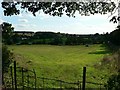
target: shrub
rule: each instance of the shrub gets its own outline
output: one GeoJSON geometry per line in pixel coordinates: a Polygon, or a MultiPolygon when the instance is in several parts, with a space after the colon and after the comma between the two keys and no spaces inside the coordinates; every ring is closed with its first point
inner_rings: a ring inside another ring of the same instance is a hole
{"type": "Polygon", "coordinates": [[[13,54],[9,51],[11,50],[8,50],[7,46],[3,45],[2,46],[2,71],[3,73],[7,72],[10,64],[11,63],[13,54]]]}
{"type": "Polygon", "coordinates": [[[117,75],[113,75],[109,78],[107,82],[106,87],[108,90],[120,90],[120,73],[117,75]]]}
{"type": "Polygon", "coordinates": [[[110,70],[120,71],[120,50],[117,51],[110,55],[104,56],[101,62],[102,65],[109,65],[109,68],[112,68],[110,70]]]}
{"type": "Polygon", "coordinates": [[[119,50],[112,55],[108,57],[103,58],[103,62],[106,62],[112,65],[111,69],[113,69],[113,71],[111,72],[116,71],[117,74],[114,74],[110,76],[107,82],[106,86],[107,90],[120,90],[120,50],[119,50]]]}

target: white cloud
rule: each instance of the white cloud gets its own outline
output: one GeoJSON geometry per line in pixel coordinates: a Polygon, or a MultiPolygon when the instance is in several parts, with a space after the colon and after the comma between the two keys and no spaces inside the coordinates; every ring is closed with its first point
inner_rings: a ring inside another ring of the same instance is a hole
{"type": "Polygon", "coordinates": [[[0,23],[1,25],[4,21],[5,20],[0,19],[0,23]]]}
{"type": "Polygon", "coordinates": [[[60,32],[65,33],[69,33],[73,34],[71,33],[78,34],[92,34],[97,33],[110,32],[114,30],[115,30],[115,29],[117,25],[118,24],[114,24],[109,22],[110,18],[107,17],[110,15],[100,15],[100,14],[88,16],[80,16],[80,15],[75,18],[70,18],[66,16],[65,17],[55,18],[56,17],[52,18],[51,17],[51,16],[41,13],[39,14],[35,17],[31,14],[25,14],[25,16],[22,16],[24,17],[18,20],[21,21],[26,22],[26,20],[29,20],[29,23],[24,23],[16,25],[15,29],[18,30],[23,30],[40,31],[38,30],[47,31],[60,32]],[[39,20],[41,19],[46,19],[44,20],[39,20]],[[26,19],[23,18],[28,18],[26,19]],[[47,23],[46,21],[47,18],[47,23]],[[34,24],[35,23],[37,24],[34,24]]]}
{"type": "Polygon", "coordinates": [[[118,24],[108,23],[104,23],[102,24],[98,27],[94,27],[100,32],[110,32],[116,29],[117,25],[118,24]]]}
{"type": "Polygon", "coordinates": [[[22,18],[35,18],[35,16],[33,16],[33,14],[29,12],[25,12],[24,10],[22,11],[21,12],[18,16],[17,14],[17,17],[22,18]]]}
{"type": "Polygon", "coordinates": [[[24,15],[21,14],[17,15],[18,17],[22,18],[23,16],[24,15]]]}
{"type": "Polygon", "coordinates": [[[16,24],[15,27],[18,28],[24,28],[28,26],[29,25],[23,24],[16,24]]]}
{"type": "Polygon", "coordinates": [[[102,34],[103,33],[110,32],[114,30],[115,30],[115,29],[117,25],[118,24],[114,24],[111,22],[110,24],[109,19],[106,18],[108,17],[103,16],[99,16],[99,14],[97,18],[97,16],[87,17],[83,17],[79,19],[81,20],[76,20],[70,23],[65,25],[66,26],[61,26],[61,25],[57,27],[59,28],[54,28],[53,27],[54,31],[58,32],[59,30],[59,32],[68,33],[73,34],[71,33],[78,34],[90,34],[101,33],[102,34]]]}
{"type": "Polygon", "coordinates": [[[22,22],[25,23],[23,22],[27,23],[29,21],[26,19],[18,19],[19,22],[22,22]]]}
{"type": "Polygon", "coordinates": [[[34,24],[15,24],[14,26],[16,31],[17,30],[26,30],[24,31],[29,30],[33,30],[37,28],[38,27],[34,24]]]}
{"type": "Polygon", "coordinates": [[[46,19],[51,18],[51,16],[43,13],[39,13],[38,16],[42,19],[46,19]]]}

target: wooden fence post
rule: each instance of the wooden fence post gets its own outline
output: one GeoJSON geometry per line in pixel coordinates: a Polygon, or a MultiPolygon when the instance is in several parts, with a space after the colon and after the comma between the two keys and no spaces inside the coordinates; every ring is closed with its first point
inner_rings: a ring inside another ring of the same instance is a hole
{"type": "Polygon", "coordinates": [[[80,90],[82,89],[82,84],[81,86],[82,82],[80,82],[80,90]]]}
{"type": "Polygon", "coordinates": [[[101,90],[101,83],[100,85],[100,90],[101,90]]]}
{"type": "Polygon", "coordinates": [[[33,68],[35,80],[35,90],[36,90],[36,82],[37,84],[36,73],[34,69],[33,68]]]}
{"type": "Polygon", "coordinates": [[[62,81],[60,79],[60,90],[62,90],[62,81]]]}
{"type": "Polygon", "coordinates": [[[23,90],[24,90],[24,71],[22,66],[22,84],[23,90]]]}
{"type": "Polygon", "coordinates": [[[28,71],[27,80],[27,84],[28,90],[29,90],[29,73],[28,71]]]}
{"type": "Polygon", "coordinates": [[[83,81],[82,86],[82,90],[86,90],[85,89],[86,77],[86,67],[83,67],[83,81]]]}
{"type": "Polygon", "coordinates": [[[12,66],[10,68],[11,74],[12,86],[12,90],[14,88],[13,81],[13,75],[12,66]]]}
{"type": "Polygon", "coordinates": [[[82,82],[78,81],[78,90],[81,90],[81,83],[82,82]]]}
{"type": "Polygon", "coordinates": [[[17,80],[16,77],[17,79],[16,74],[16,61],[14,61],[14,78],[15,86],[15,90],[17,90],[17,80]]]}
{"type": "Polygon", "coordinates": [[[43,80],[43,90],[45,88],[44,85],[44,77],[42,78],[43,80]]]}

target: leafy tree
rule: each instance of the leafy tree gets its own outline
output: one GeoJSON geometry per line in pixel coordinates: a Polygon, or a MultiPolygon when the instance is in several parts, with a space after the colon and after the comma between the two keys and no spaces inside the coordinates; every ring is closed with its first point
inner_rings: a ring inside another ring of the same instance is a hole
{"type": "MultiPolygon", "coordinates": [[[[27,12],[31,12],[34,16],[36,16],[36,12],[41,11],[45,12],[44,13],[44,14],[48,14],[52,16],[57,16],[61,17],[64,13],[65,14],[70,17],[75,17],[75,13],[78,12],[79,12],[80,15],[83,15],[88,16],[92,14],[94,15],[95,14],[105,14],[109,13],[114,14],[114,10],[115,12],[118,8],[118,7],[115,3],[111,1],[107,2],[106,0],[104,1],[95,2],[91,1],[87,1],[87,0],[83,2],[56,2],[55,0],[52,2],[40,2],[36,0],[33,1],[35,2],[27,2],[27,0],[21,0],[21,2],[18,1],[14,2],[9,1],[11,0],[6,0],[9,2],[4,2],[5,0],[2,3],[2,7],[4,10],[4,15],[7,16],[16,15],[20,14],[20,10],[23,9],[27,12]],[[17,6],[19,5],[20,7],[17,6]],[[25,2],[22,2],[23,1],[25,2]]],[[[117,22],[120,18],[120,17],[115,16],[109,21],[113,21],[114,23],[118,23],[117,22]]]]}
{"type": "Polygon", "coordinates": [[[120,26],[117,26],[117,29],[111,32],[110,35],[110,40],[113,44],[118,45],[120,45],[120,26]]]}
{"type": "Polygon", "coordinates": [[[11,26],[13,25],[5,22],[3,22],[2,27],[2,39],[3,43],[7,44],[11,44],[12,42],[13,30],[15,29],[11,26]]]}

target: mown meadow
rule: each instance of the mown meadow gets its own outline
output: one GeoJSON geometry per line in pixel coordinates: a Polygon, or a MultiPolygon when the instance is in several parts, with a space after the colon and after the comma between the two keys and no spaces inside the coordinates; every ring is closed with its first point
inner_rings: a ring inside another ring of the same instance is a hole
{"type": "Polygon", "coordinates": [[[86,81],[89,82],[95,82],[104,84],[107,80],[111,74],[111,72],[106,65],[101,67],[101,61],[105,55],[109,55],[110,53],[110,51],[106,49],[106,48],[104,45],[100,44],[95,44],[93,45],[89,45],[89,47],[87,47],[84,45],[67,46],[47,45],[8,45],[8,47],[14,54],[14,60],[16,60],[18,65],[28,69],[35,69],[37,76],[41,76],[51,78],[58,79],[70,82],[75,82],[79,80],[82,81],[82,76],[83,72],[82,70],[84,66],[87,68],[86,77],[86,81]]]}

